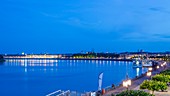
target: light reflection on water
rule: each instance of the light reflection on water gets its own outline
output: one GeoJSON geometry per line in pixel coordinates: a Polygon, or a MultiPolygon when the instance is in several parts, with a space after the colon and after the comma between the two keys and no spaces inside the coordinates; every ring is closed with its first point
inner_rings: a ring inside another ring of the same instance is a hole
{"type": "Polygon", "coordinates": [[[61,60],[41,59],[8,59],[4,64],[0,66],[0,89],[3,91],[0,91],[0,95],[11,95],[7,90],[9,91],[16,94],[11,94],[14,95],[23,95],[27,94],[33,96],[42,96],[59,89],[66,90],[70,89],[70,90],[82,92],[87,91],[92,91],[97,90],[98,82],[98,74],[102,72],[104,73],[103,80],[103,87],[105,87],[109,86],[113,84],[117,85],[121,83],[121,81],[125,79],[126,73],[127,71],[128,73],[130,78],[134,78],[134,77],[146,72],[147,70],[143,68],[132,68],[132,64],[131,62],[123,61],[106,61],[96,60],[98,61],[92,60],[61,60]],[[18,90],[23,90],[23,87],[24,89],[26,84],[26,89],[22,92],[18,90]],[[9,85],[14,85],[9,88],[6,86],[11,86],[9,85]]]}

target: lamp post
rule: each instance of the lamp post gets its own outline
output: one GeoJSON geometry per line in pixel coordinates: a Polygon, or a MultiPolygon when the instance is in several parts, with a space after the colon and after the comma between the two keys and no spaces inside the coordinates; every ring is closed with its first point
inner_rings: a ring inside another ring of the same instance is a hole
{"type": "Polygon", "coordinates": [[[152,73],[152,69],[153,69],[151,66],[149,69],[148,67],[148,71],[146,75],[149,77],[151,77],[152,73]]]}
{"type": "Polygon", "coordinates": [[[152,72],[147,72],[146,76],[147,75],[150,79],[151,78],[152,72]]]}
{"type": "Polygon", "coordinates": [[[147,71],[152,71],[152,67],[151,67],[147,69],[149,70],[147,71]]]}
{"type": "Polygon", "coordinates": [[[126,80],[123,81],[123,87],[126,87],[128,91],[128,87],[131,86],[131,81],[128,77],[128,73],[126,76],[126,80]]]}
{"type": "Polygon", "coordinates": [[[153,74],[151,72],[147,72],[147,76],[149,77],[153,74]]]}
{"type": "Polygon", "coordinates": [[[126,80],[123,81],[123,87],[126,87],[128,91],[128,87],[131,86],[131,81],[128,76],[127,67],[127,63],[126,66],[126,80]]]}

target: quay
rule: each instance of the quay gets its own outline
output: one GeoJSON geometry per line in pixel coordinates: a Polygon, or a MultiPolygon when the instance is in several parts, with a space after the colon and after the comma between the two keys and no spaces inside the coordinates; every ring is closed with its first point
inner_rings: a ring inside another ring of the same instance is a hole
{"type": "MultiPolygon", "coordinates": [[[[167,69],[170,69],[170,63],[168,63],[166,68],[164,67],[158,68],[160,69],[154,70],[153,69],[152,74],[149,78],[146,74],[146,73],[142,75],[137,78],[132,79],[132,85],[128,87],[128,90],[141,90],[139,88],[141,83],[145,80],[150,80],[152,76],[156,76],[154,75],[161,73],[159,72],[163,71],[167,69]]],[[[121,85],[112,90],[108,90],[108,92],[106,89],[105,94],[102,95],[105,96],[111,96],[112,94],[116,95],[114,94],[118,94],[122,92],[123,91],[127,90],[127,88],[123,87],[122,83],[121,85]]],[[[165,94],[167,93],[155,92],[155,93],[156,95],[154,96],[170,96],[165,94]],[[161,95],[164,94],[166,95],[161,95]]],[[[169,92],[170,90],[169,91],[170,88],[168,88],[169,92]]]]}
{"type": "Polygon", "coordinates": [[[68,57],[68,56],[56,54],[57,55],[51,54],[41,54],[27,55],[23,54],[25,55],[6,55],[2,56],[5,58],[3,59],[47,59],[62,60],[94,60],[109,61],[131,61],[129,62],[134,61],[132,59],[119,57],[120,58],[116,58],[112,57],[114,58],[110,57],[111,58],[107,57],[88,57],[84,58],[86,57],[79,58],[71,56],[68,57]]]}
{"type": "Polygon", "coordinates": [[[6,59],[43,59],[56,60],[91,60],[98,61],[96,60],[103,61],[127,61],[131,62],[134,60],[130,59],[116,59],[102,58],[3,58],[6,59]]]}

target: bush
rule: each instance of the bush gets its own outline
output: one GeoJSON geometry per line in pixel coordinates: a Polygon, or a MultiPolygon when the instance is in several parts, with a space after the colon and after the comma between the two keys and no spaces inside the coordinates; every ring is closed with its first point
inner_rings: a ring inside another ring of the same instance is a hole
{"type": "Polygon", "coordinates": [[[142,84],[140,85],[140,89],[148,89],[149,87],[149,81],[148,80],[144,80],[142,84]]]}
{"type": "MultiPolygon", "coordinates": [[[[155,95],[142,91],[138,90],[134,91],[136,90],[126,90],[128,91],[124,91],[119,94],[116,95],[117,96],[153,96],[155,95]]],[[[114,96],[115,96],[115,95],[111,95],[114,96]]]]}
{"type": "Polygon", "coordinates": [[[162,71],[161,74],[164,75],[170,75],[170,70],[168,69],[169,70],[162,71]]]}
{"type": "Polygon", "coordinates": [[[158,75],[155,76],[151,78],[153,79],[151,80],[158,81],[166,83],[170,82],[170,76],[169,75],[165,75],[162,74],[158,75]]]}
{"type": "Polygon", "coordinates": [[[162,92],[168,89],[168,87],[166,83],[162,82],[158,82],[159,88],[162,92]]]}
{"type": "Polygon", "coordinates": [[[154,91],[159,91],[160,90],[159,83],[156,81],[150,80],[146,80],[140,85],[140,89],[147,89],[153,92],[152,93],[153,95],[154,91]]]}

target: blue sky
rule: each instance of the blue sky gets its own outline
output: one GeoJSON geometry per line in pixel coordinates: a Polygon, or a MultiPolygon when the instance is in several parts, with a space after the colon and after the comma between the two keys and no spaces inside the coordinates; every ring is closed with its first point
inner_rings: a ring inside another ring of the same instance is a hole
{"type": "Polygon", "coordinates": [[[169,51],[170,47],[170,32],[169,28],[170,24],[170,0],[105,0],[0,0],[0,35],[1,33],[0,41],[1,39],[0,53],[19,53],[23,52],[30,53],[67,53],[85,51],[89,51],[93,49],[98,52],[112,52],[131,51],[135,51],[139,49],[143,49],[147,51],[169,51]]]}

